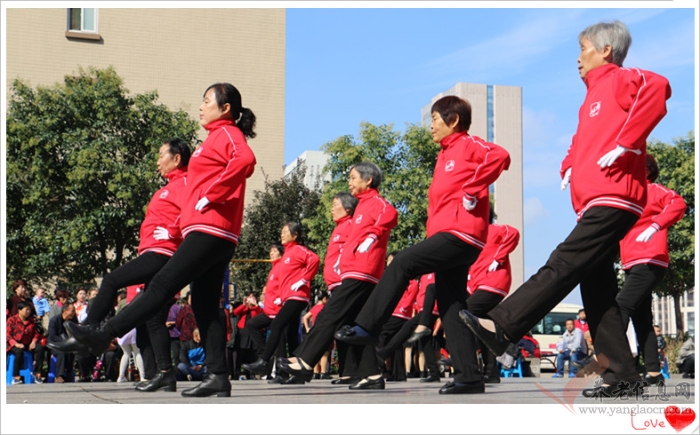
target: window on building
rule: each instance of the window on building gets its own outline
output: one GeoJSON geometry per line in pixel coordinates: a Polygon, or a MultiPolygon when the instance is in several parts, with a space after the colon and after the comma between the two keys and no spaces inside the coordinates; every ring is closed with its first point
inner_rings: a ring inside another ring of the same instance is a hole
{"type": "Polygon", "coordinates": [[[69,8],[67,11],[67,24],[66,37],[84,39],[99,39],[97,24],[97,8],[69,8]]]}

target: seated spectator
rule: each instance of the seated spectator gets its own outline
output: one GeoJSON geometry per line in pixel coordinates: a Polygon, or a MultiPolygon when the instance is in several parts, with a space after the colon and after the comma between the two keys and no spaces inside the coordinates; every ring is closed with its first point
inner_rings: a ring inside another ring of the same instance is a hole
{"type": "Polygon", "coordinates": [[[73,303],[76,309],[76,316],[79,322],[82,322],[87,316],[87,311],[86,311],[88,303],[87,300],[87,292],[85,288],[79,287],[76,293],[76,302],[73,303]]]}
{"type": "Polygon", "coordinates": [[[574,363],[586,357],[587,351],[586,343],[583,338],[583,334],[580,329],[575,328],[574,323],[574,319],[566,319],[566,330],[557,346],[558,353],[557,358],[557,371],[553,377],[556,378],[563,377],[564,363],[566,360],[570,360],[569,371],[569,377],[575,377],[576,373],[578,369],[574,363]]]}
{"type": "Polygon", "coordinates": [[[574,323],[575,328],[580,330],[584,333],[588,331],[589,331],[589,325],[586,318],[586,314],[584,309],[580,309],[578,312],[578,318],[574,323]]]}
{"type": "Polygon", "coordinates": [[[676,363],[680,373],[682,373],[682,378],[686,378],[694,379],[694,374],[695,370],[694,363],[695,365],[694,348],[694,340],[692,336],[691,336],[682,344],[676,363]]]}
{"type": "Polygon", "coordinates": [[[48,315],[50,321],[54,317],[62,314],[62,310],[64,305],[68,304],[70,294],[64,289],[57,289],[55,293],[56,301],[51,307],[48,315]]]}
{"type": "Polygon", "coordinates": [[[236,331],[233,338],[233,345],[230,349],[231,355],[230,374],[231,380],[239,380],[241,371],[241,365],[245,363],[251,363],[256,360],[256,356],[253,339],[246,327],[248,321],[262,313],[263,309],[254,292],[250,292],[243,300],[241,304],[237,305],[233,310],[233,315],[237,318],[236,327],[236,331]]]}
{"type": "MultiPolygon", "coordinates": [[[[61,316],[55,316],[49,321],[48,332],[48,341],[53,342],[59,342],[64,340],[68,337],[64,323],[69,321],[78,323],[75,317],[75,307],[71,304],[63,304],[62,309],[61,316]]],[[[74,361],[74,355],[69,352],[63,352],[52,350],[51,353],[56,356],[55,383],[63,383],[66,377],[72,376],[73,365],[74,361]]]]}
{"type": "Polygon", "coordinates": [[[538,342],[534,338],[531,332],[528,332],[516,345],[521,349],[521,353],[524,358],[529,358],[534,356],[536,347],[538,346],[538,342]]]}
{"type": "Polygon", "coordinates": [[[178,380],[184,380],[184,378],[190,381],[194,380],[201,381],[206,373],[206,367],[204,366],[205,356],[204,349],[201,344],[201,339],[199,329],[194,329],[192,335],[192,339],[181,344],[180,362],[177,367],[178,371],[178,380]]]}
{"type": "Polygon", "coordinates": [[[32,301],[36,314],[38,323],[42,324],[43,331],[48,331],[48,326],[49,317],[48,315],[50,308],[49,302],[45,297],[45,289],[41,288],[37,288],[35,295],[32,299],[32,301]]]}
{"type": "Polygon", "coordinates": [[[27,284],[24,279],[18,279],[12,284],[12,288],[14,293],[7,301],[7,308],[9,311],[9,317],[17,314],[19,308],[18,307],[19,302],[24,301],[29,303],[31,308],[31,314],[33,319],[36,314],[31,298],[29,298],[29,292],[27,284]]]}
{"type": "Polygon", "coordinates": [[[19,373],[24,364],[24,351],[32,352],[34,356],[34,379],[36,383],[43,383],[43,378],[41,372],[44,361],[44,353],[45,349],[40,340],[42,338],[37,329],[35,319],[32,314],[33,303],[22,300],[17,303],[17,314],[11,316],[7,319],[6,340],[7,354],[12,353],[15,357],[12,385],[24,383],[19,373]]]}

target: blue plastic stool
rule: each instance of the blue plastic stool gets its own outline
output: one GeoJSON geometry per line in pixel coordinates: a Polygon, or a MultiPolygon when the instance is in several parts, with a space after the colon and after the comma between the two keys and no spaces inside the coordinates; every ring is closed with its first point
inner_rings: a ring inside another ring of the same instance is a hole
{"type": "MultiPolygon", "coordinates": [[[[23,368],[19,372],[20,377],[24,377],[24,384],[30,384],[34,382],[33,377],[32,371],[33,361],[33,354],[28,351],[24,351],[24,359],[23,368]]],[[[11,385],[12,384],[14,367],[15,359],[15,355],[12,353],[8,353],[7,361],[6,384],[11,385]]]]}
{"type": "Polygon", "coordinates": [[[668,360],[665,356],[664,359],[661,365],[661,370],[660,370],[666,380],[670,378],[670,375],[668,365],[668,360]]]}
{"type": "Polygon", "coordinates": [[[499,364],[501,368],[500,372],[500,376],[505,378],[514,377],[516,376],[521,378],[523,377],[522,368],[521,358],[518,358],[515,366],[509,369],[505,369],[499,364]]]}

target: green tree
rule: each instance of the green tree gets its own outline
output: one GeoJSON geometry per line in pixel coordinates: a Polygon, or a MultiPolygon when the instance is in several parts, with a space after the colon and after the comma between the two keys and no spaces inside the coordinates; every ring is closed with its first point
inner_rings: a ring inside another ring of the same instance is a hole
{"type": "Polygon", "coordinates": [[[66,76],[63,83],[33,88],[20,79],[13,80],[7,114],[7,280],[23,277],[36,283],[57,277],[69,284],[86,283],[136,256],[140,224],[151,195],[163,183],[155,168],[159,146],[170,137],[179,137],[189,143],[195,143],[198,126],[183,110],[172,111],[159,102],[156,91],[131,96],[114,68],[98,69],[91,67],[76,74],[66,76]]]}
{"type": "Polygon", "coordinates": [[[433,142],[428,130],[418,125],[409,124],[403,134],[394,130],[392,125],[377,126],[367,123],[361,123],[357,141],[352,135],[344,135],[326,144],[321,148],[329,155],[330,159],[323,172],[331,175],[331,181],[324,188],[317,211],[313,216],[305,221],[310,229],[310,237],[319,248],[317,252],[323,261],[330,235],[335,225],[330,216],[333,195],[339,192],[348,190],[348,174],[352,165],[366,160],[377,164],[383,172],[383,180],[379,188],[380,193],[399,211],[399,219],[397,227],[392,230],[388,250],[398,250],[411,246],[425,237],[425,225],[427,218],[427,192],[430,184],[439,146],[433,142]]]}
{"type": "Polygon", "coordinates": [[[695,263],[694,238],[695,212],[695,171],[694,164],[695,140],[694,135],[691,131],[686,137],[674,139],[672,145],[657,141],[650,143],[647,151],[655,157],[659,165],[660,172],[656,182],[678,193],[686,201],[687,208],[683,219],[671,227],[668,232],[668,244],[670,259],[669,268],[661,284],[656,288],[655,293],[660,296],[672,296],[674,300],[676,319],[677,337],[681,338],[686,328],[683,324],[683,319],[680,309],[680,297],[686,291],[692,289],[694,285],[695,263]]]}
{"type": "MultiPolygon", "coordinates": [[[[305,186],[304,182],[305,170],[302,166],[298,171],[293,172],[287,177],[271,182],[266,178],[264,191],[254,191],[254,200],[246,209],[244,224],[241,233],[241,240],[236,252],[236,259],[259,260],[269,260],[269,248],[272,243],[279,243],[282,226],[286,223],[292,221],[301,223],[303,235],[308,233],[305,220],[314,214],[318,206],[320,193],[305,186]]],[[[239,297],[245,292],[255,291],[259,292],[265,284],[270,268],[270,263],[241,263],[235,262],[231,279],[239,288],[239,297]]],[[[304,236],[306,246],[318,254],[318,248],[313,241],[304,236]]]]}

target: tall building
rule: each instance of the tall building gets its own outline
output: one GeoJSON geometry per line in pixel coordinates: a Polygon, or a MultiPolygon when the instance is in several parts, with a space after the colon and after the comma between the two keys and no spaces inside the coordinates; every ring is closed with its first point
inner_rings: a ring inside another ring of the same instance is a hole
{"type": "Polygon", "coordinates": [[[284,168],[284,178],[289,176],[302,168],[305,170],[304,184],[308,189],[321,191],[325,184],[331,181],[331,177],[328,173],[324,175],[322,172],[325,166],[329,161],[329,156],[322,151],[314,151],[308,150],[304,152],[291,163],[284,168]]]}
{"type": "MultiPolygon", "coordinates": [[[[7,8],[6,13],[6,96],[14,79],[20,78],[33,87],[62,83],[66,75],[78,74],[80,68],[113,66],[131,94],[157,90],[160,101],[172,110],[183,109],[194,120],[199,120],[198,111],[204,90],[214,82],[231,82],[241,91],[244,106],[252,109],[257,118],[257,137],[249,141],[257,159],[256,171],[248,182],[246,200],[253,199],[252,191],[265,189],[263,171],[272,179],[281,178],[284,165],[284,124],[286,17],[284,9],[269,9],[205,8],[201,9],[81,8],[7,8]]],[[[206,131],[200,128],[200,139],[206,138],[206,131]]]]}
{"type": "Polygon", "coordinates": [[[510,153],[511,162],[509,170],[503,172],[493,187],[495,202],[495,212],[499,223],[508,224],[518,229],[521,235],[519,245],[510,256],[512,271],[512,290],[518,287],[524,282],[524,261],[523,248],[525,240],[523,217],[522,135],[522,87],[465,83],[459,82],[444,92],[434,96],[430,103],[422,108],[421,115],[422,123],[427,126],[431,123],[431,105],[441,97],[455,95],[470,102],[472,109],[472,123],[469,133],[485,140],[500,145],[510,153]]]}

